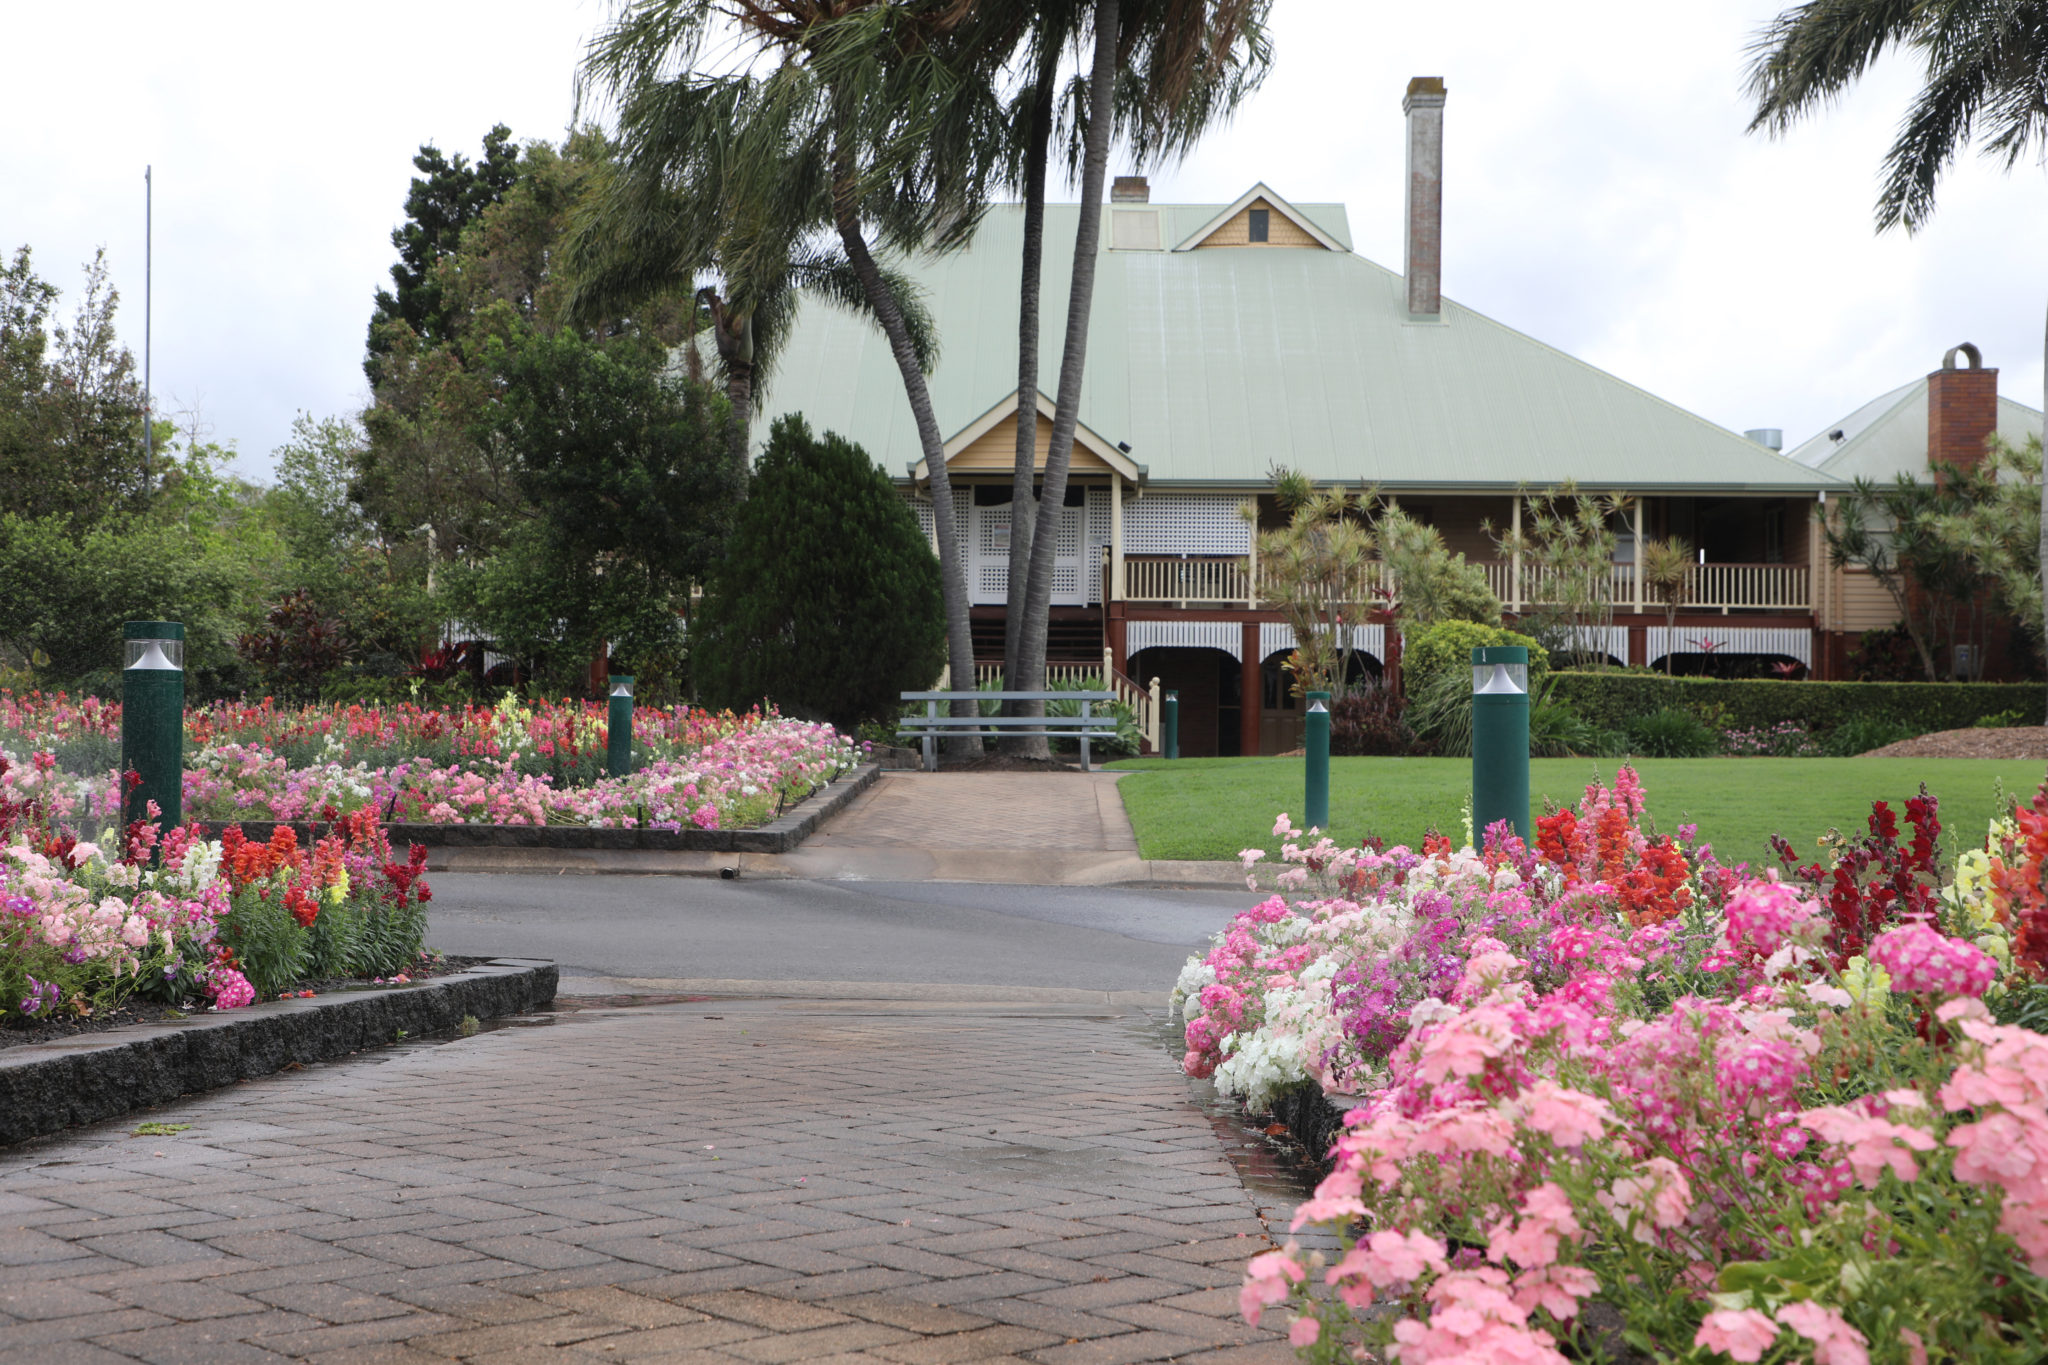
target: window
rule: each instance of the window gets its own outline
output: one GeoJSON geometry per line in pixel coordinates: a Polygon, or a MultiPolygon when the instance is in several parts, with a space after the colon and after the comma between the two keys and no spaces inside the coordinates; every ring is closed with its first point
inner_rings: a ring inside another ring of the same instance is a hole
{"type": "Polygon", "coordinates": [[[1265,243],[1269,241],[1270,223],[1270,209],[1255,208],[1248,211],[1248,231],[1249,241],[1256,243],[1265,243]]]}

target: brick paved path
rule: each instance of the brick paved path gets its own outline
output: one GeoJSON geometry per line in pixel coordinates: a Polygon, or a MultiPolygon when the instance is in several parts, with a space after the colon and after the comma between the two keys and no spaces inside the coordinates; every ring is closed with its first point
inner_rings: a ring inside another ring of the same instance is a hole
{"type": "Polygon", "coordinates": [[[1136,843],[1116,789],[1117,775],[1102,773],[888,773],[804,846],[894,846],[923,849],[989,849],[1135,852],[1136,843]]]}
{"type": "Polygon", "coordinates": [[[1286,1344],[1235,1317],[1235,1283],[1285,1199],[1247,1194],[1184,1081],[1142,1020],[1058,1007],[719,1001],[607,1009],[265,1079],[143,1116],[194,1125],[176,1137],[131,1137],[132,1121],[0,1156],[0,1361],[230,1364],[295,1359],[351,1365],[373,1362],[930,1362],[1288,1361],[1286,1344]]]}

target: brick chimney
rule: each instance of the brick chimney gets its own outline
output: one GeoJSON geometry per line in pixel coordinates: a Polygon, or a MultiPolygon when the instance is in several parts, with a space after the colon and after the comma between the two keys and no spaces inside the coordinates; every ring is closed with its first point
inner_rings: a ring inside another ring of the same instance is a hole
{"type": "Polygon", "coordinates": [[[1112,183],[1110,199],[1114,203],[1149,203],[1149,186],[1148,177],[1141,175],[1115,176],[1112,183]]]}
{"type": "MultiPolygon", "coordinates": [[[[1980,350],[1967,341],[1947,351],[1941,368],[1928,375],[1928,426],[1927,457],[1930,465],[1945,464],[1965,469],[1977,467],[1986,455],[1986,439],[1996,430],[1998,417],[1997,370],[1984,367],[1980,350]],[[1959,353],[1969,362],[1965,369],[1956,367],[1959,353]]],[[[1943,480],[1937,471],[1937,485],[1943,480]]]]}
{"type": "Polygon", "coordinates": [[[1417,77],[1410,80],[1402,107],[1407,119],[1406,156],[1406,219],[1404,272],[1407,310],[1411,317],[1433,319],[1441,317],[1442,142],[1445,87],[1441,77],[1417,77]]]}

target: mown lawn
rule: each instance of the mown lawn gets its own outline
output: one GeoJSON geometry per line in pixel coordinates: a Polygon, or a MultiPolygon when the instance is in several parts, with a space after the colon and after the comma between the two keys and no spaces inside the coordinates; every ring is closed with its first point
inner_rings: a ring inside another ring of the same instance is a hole
{"type": "MultiPolygon", "coordinates": [[[[2030,795],[2044,778],[2042,762],[1857,758],[1831,759],[1712,758],[1637,761],[1653,819],[1662,831],[1693,821],[1724,862],[1770,862],[1769,835],[1781,831],[1804,851],[1829,827],[1861,832],[1874,799],[1888,799],[1898,811],[1923,781],[1940,800],[1945,842],[1978,843],[1999,802],[2000,783],[2006,795],[2030,795]]],[[[1132,773],[1118,783],[1144,858],[1232,860],[1241,848],[1275,847],[1270,828],[1281,810],[1302,822],[1304,765],[1300,758],[1129,760],[1112,766],[1132,773]]],[[[1471,771],[1468,758],[1340,758],[1332,761],[1331,835],[1349,843],[1369,833],[1412,846],[1433,826],[1457,838],[1471,771]]],[[[1597,759],[1532,760],[1532,808],[1576,802],[1592,778],[1611,779],[1617,762],[1597,759]]]]}

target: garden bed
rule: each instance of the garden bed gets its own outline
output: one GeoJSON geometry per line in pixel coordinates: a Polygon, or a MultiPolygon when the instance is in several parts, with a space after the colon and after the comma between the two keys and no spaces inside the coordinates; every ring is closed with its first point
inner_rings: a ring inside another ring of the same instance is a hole
{"type": "MultiPolygon", "coordinates": [[[[677,830],[545,824],[484,824],[386,823],[383,830],[394,847],[416,844],[428,847],[689,851],[781,854],[795,850],[824,821],[876,781],[881,766],[868,762],[822,787],[764,826],[741,829],[706,829],[687,827],[677,830]]],[[[328,822],[201,821],[210,837],[217,837],[229,823],[239,824],[250,840],[266,841],[280,824],[290,825],[300,842],[308,845],[331,831],[328,822]]]]}
{"type": "Polygon", "coordinates": [[[554,1001],[558,971],[552,963],[518,959],[486,960],[452,975],[401,985],[346,990],[308,999],[277,1000],[235,1010],[211,1012],[17,1047],[0,1052],[0,1144],[10,1144],[277,1071],[291,1065],[328,1061],[401,1039],[456,1030],[466,1017],[480,1021],[542,1008],[554,1001]]]}
{"type": "Polygon", "coordinates": [[[1880,747],[1862,755],[1868,758],[1919,758],[2048,760],[2048,726],[2015,726],[2000,728],[1973,728],[1949,730],[1919,736],[1880,747]]]}

